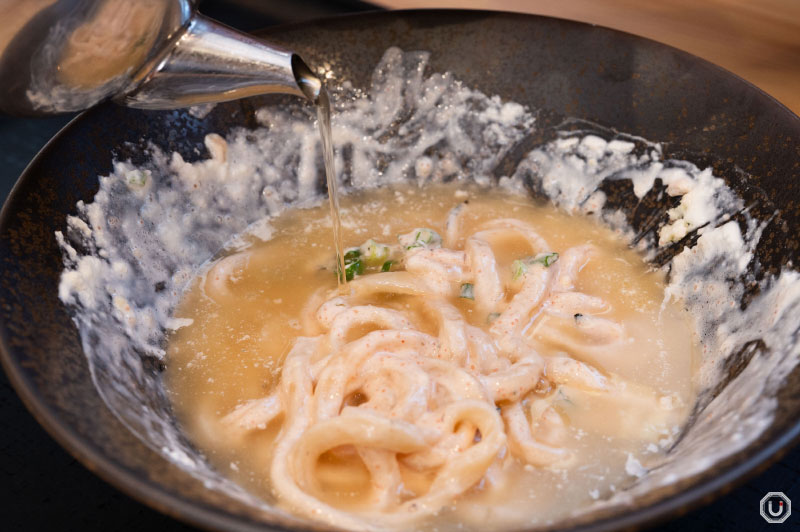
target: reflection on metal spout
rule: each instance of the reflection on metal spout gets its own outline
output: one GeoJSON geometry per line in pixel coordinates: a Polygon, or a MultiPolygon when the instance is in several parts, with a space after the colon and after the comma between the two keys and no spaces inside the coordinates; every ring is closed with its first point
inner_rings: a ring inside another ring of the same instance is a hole
{"type": "Polygon", "coordinates": [[[117,100],[129,106],[151,109],[163,109],[188,106],[205,103],[226,101],[259,94],[272,93],[286,93],[305,97],[316,103],[322,84],[298,55],[272,46],[198,15],[171,47],[146,70],[144,75],[132,83],[132,89],[117,100]]]}
{"type": "Polygon", "coordinates": [[[291,63],[297,85],[305,96],[314,104],[318,104],[321,91],[323,87],[320,79],[315,75],[301,58],[296,54],[292,54],[291,63]]]}
{"type": "Polygon", "coordinates": [[[0,81],[0,111],[16,114],[49,114],[84,109],[112,96],[131,83],[132,79],[180,35],[191,20],[193,5],[190,0],[39,0],[0,0],[0,81]]]}
{"type": "Polygon", "coordinates": [[[16,114],[46,114],[84,109],[108,98],[139,108],[164,109],[230,100],[263,93],[278,92],[304,96],[316,104],[322,86],[320,81],[297,55],[252,38],[194,13],[194,0],[0,0],[0,12],[7,15],[0,26],[0,111],[16,114]]]}

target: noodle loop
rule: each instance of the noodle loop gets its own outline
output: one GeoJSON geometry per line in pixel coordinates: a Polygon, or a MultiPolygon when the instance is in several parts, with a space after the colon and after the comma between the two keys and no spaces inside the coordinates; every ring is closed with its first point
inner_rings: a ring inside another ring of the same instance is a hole
{"type": "MultiPolygon", "coordinates": [[[[629,386],[620,378],[589,365],[584,355],[627,339],[623,326],[603,316],[611,306],[604,300],[575,290],[579,274],[594,252],[592,246],[578,246],[555,253],[533,227],[519,220],[502,219],[487,223],[471,234],[461,234],[466,205],[459,205],[448,218],[444,240],[427,228],[413,231],[393,250],[397,271],[364,275],[350,282],[347,294],[317,292],[305,307],[302,323],[306,336],[298,337],[285,359],[279,385],[271,395],[240,405],[224,419],[227,427],[240,432],[263,429],[283,414],[283,424],[275,444],[270,474],[276,496],[293,509],[339,527],[368,530],[385,527],[409,527],[422,518],[435,514],[472,490],[494,489],[502,483],[503,465],[515,460],[529,467],[562,469],[573,464],[574,453],[568,446],[569,422],[554,400],[560,387],[580,393],[653,405],[658,397],[645,387],[629,386]],[[369,479],[368,494],[350,514],[325,503],[325,487],[317,472],[329,455],[341,461],[360,461],[369,479]],[[497,260],[493,246],[514,241],[532,253],[510,276],[497,260]],[[540,356],[544,344],[559,346],[564,356],[540,356]],[[411,477],[428,479],[424,483],[408,481],[411,477]]],[[[234,270],[240,262],[227,259],[219,265],[209,289],[225,293],[220,271],[234,270]]]]}

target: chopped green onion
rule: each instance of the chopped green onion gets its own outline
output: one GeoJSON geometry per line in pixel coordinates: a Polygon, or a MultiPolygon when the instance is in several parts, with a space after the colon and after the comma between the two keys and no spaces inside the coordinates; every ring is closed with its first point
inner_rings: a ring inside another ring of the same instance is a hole
{"type": "Polygon", "coordinates": [[[527,272],[527,266],[523,260],[515,260],[512,264],[512,279],[517,280],[527,272]]]}
{"type": "Polygon", "coordinates": [[[558,260],[559,255],[555,252],[549,252],[547,253],[541,253],[533,257],[528,257],[519,260],[515,260],[512,264],[512,279],[517,280],[527,272],[529,266],[536,264],[541,264],[548,268],[558,260]]]}
{"type": "Polygon", "coordinates": [[[460,297],[467,299],[474,300],[474,285],[471,283],[465,283],[461,285],[460,292],[460,297]]]}
{"type": "Polygon", "coordinates": [[[559,259],[559,254],[555,252],[551,252],[547,253],[542,253],[538,255],[533,259],[533,263],[540,263],[547,267],[548,267],[555,263],[559,259]]]}
{"type": "Polygon", "coordinates": [[[392,269],[391,268],[395,261],[389,260],[382,265],[381,270],[383,272],[388,272],[392,269]]]}
{"type": "Polygon", "coordinates": [[[389,246],[377,242],[372,239],[368,239],[360,248],[363,259],[367,266],[377,266],[382,264],[389,259],[390,253],[391,251],[389,246]]]}
{"type": "MultiPolygon", "coordinates": [[[[364,263],[361,259],[361,250],[358,248],[351,248],[344,254],[345,278],[348,281],[353,280],[356,275],[363,275],[365,267],[364,263]]],[[[339,271],[338,260],[336,271],[339,271]]]]}
{"type": "Polygon", "coordinates": [[[431,229],[425,228],[419,228],[410,233],[400,237],[401,242],[406,248],[408,250],[416,248],[431,248],[440,247],[442,242],[440,235],[431,229]]]}
{"type": "Polygon", "coordinates": [[[128,184],[134,186],[140,187],[145,185],[150,174],[149,170],[144,171],[137,169],[131,171],[126,174],[126,179],[128,184]]]}
{"type": "Polygon", "coordinates": [[[500,313],[496,312],[492,312],[488,314],[487,319],[487,324],[490,324],[494,322],[500,315],[500,313]]]}

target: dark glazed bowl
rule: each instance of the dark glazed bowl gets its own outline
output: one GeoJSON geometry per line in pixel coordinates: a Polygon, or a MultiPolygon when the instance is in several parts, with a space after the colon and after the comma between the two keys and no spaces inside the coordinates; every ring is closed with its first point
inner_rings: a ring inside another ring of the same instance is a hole
{"type": "MultiPolygon", "coordinates": [[[[800,230],[800,119],[763,92],[726,71],[678,50],[616,31],[556,19],[488,12],[448,11],[409,11],[349,16],[269,30],[269,38],[295,48],[310,64],[331,63],[340,79],[350,79],[356,87],[368,85],[372,70],[388,46],[431,51],[431,71],[451,71],[468,86],[538,109],[538,132],[513,152],[518,156],[546,138],[565,116],[586,119],[606,127],[664,143],[665,156],[712,167],[745,199],[755,217],[766,220],[776,209],[782,214],[766,227],[758,253],[762,276],[799,261],[797,234],[800,230]]],[[[208,132],[225,133],[234,126],[255,127],[254,110],[261,106],[285,101],[273,96],[223,104],[202,120],[183,112],[143,112],[107,104],[83,113],[53,139],[27,168],[3,208],[0,224],[0,258],[3,274],[0,284],[0,334],[4,368],[28,408],[53,437],[93,471],[122,490],[161,511],[203,527],[230,530],[287,529],[286,522],[264,523],[245,505],[208,489],[138,440],[108,409],[95,390],[77,331],[56,294],[62,262],[53,232],[63,229],[78,200],[90,201],[97,189],[97,176],[111,172],[113,158],[140,161],[148,141],[193,161],[204,155],[203,136],[208,132]]],[[[593,521],[564,524],[574,530],[602,530],[636,527],[657,519],[671,518],[712,499],[781,455],[800,433],[800,371],[796,367],[777,394],[779,406],[772,424],[752,445],[703,473],[638,499],[633,506],[593,516],[593,521]]],[[[630,219],[637,229],[646,222],[647,207],[630,204],[630,191],[623,188],[615,195],[618,205],[638,212],[630,219]]],[[[743,354],[728,368],[734,377],[747,359],[743,354]]],[[[145,369],[158,374],[157,364],[145,369]]]]}

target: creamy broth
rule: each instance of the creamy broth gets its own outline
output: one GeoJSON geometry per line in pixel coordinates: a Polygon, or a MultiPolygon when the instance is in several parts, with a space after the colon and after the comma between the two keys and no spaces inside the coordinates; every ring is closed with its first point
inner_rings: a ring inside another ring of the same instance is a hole
{"type": "MultiPolygon", "coordinates": [[[[368,239],[393,246],[391,272],[385,274],[378,263],[345,287],[347,305],[376,306],[404,315],[413,330],[439,338],[444,319],[431,309],[430,297],[357,290],[371,278],[397,279],[414,260],[440,260],[436,246],[411,249],[422,227],[443,235],[443,254],[448,248],[461,257],[469,239],[506,218],[533,229],[558,256],[548,259],[525,238],[500,234],[487,240],[494,256],[503,299],[486,303],[486,283],[463,274],[468,283],[450,279],[430,281],[443,303],[497,348],[511,329],[545,366],[536,368],[541,375],[514,399],[502,398],[502,386],[490,393],[491,415],[502,421],[497,452],[469,486],[435,511],[402,521],[395,516],[435,487],[438,468],[413,465],[408,453],[396,453],[401,483],[378,510],[376,482],[351,444],[325,450],[314,466],[312,486],[300,485],[322,507],[346,510],[356,516],[342,525],[331,512],[309,510],[269,481],[275,448],[284,428],[287,413],[247,421],[249,401],[275,396],[282,377],[283,361],[300,337],[322,337],[310,360],[317,362],[335,350],[325,324],[316,319],[318,307],[338,295],[329,213],[324,207],[288,210],[271,221],[274,236],[267,242],[252,238],[208,265],[190,285],[174,315],[193,322],[172,334],[168,341],[166,382],[176,413],[186,432],[217,468],[267,500],[308,517],[352,528],[375,528],[384,525],[375,520],[387,515],[386,526],[405,529],[462,524],[469,529],[503,528],[556,521],[630,484],[673,443],[694,401],[695,339],[679,306],[664,303],[664,273],[650,269],[620,235],[588,218],[570,215],[510,193],[450,184],[423,188],[401,187],[362,191],[341,199],[345,246],[360,246],[368,239]],[[549,276],[548,294],[519,327],[508,315],[533,273],[549,276]],[[535,442],[562,457],[546,463],[533,463],[522,439],[506,436],[520,412],[535,442]],[[574,360],[583,363],[581,372],[562,368],[562,379],[556,363],[574,360]],[[589,386],[574,375],[602,380],[600,388],[589,386]],[[562,275],[572,260],[575,272],[568,278],[562,275]],[[397,245],[399,235],[407,235],[403,245],[397,245]],[[458,228],[448,231],[448,220],[458,228]]],[[[349,327],[341,343],[353,342],[382,328],[372,322],[349,327]]],[[[464,422],[453,430],[471,430],[468,446],[489,445],[490,437],[464,422]]],[[[468,360],[460,364],[489,389],[494,381],[468,360]]],[[[353,411],[370,398],[358,391],[344,399],[353,411]]]]}

